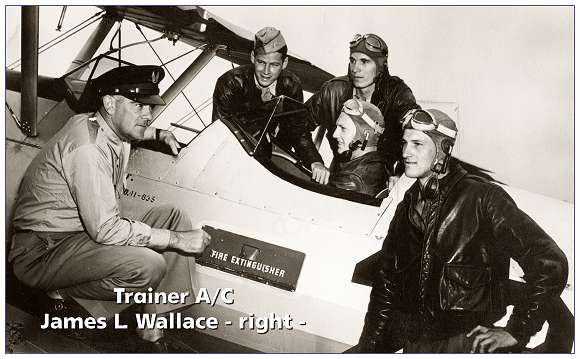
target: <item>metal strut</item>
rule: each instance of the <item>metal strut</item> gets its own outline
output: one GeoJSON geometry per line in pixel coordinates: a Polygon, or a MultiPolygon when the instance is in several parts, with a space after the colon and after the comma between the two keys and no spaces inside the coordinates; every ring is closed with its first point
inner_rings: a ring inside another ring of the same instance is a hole
{"type": "MultiPolygon", "coordinates": [[[[216,54],[218,47],[214,45],[208,45],[203,51],[165,92],[162,96],[163,100],[169,105],[197,75],[209,62],[216,54]]],[[[154,109],[153,115],[153,119],[156,119],[168,106],[159,106],[154,109]]],[[[205,127],[205,123],[202,120],[202,122],[205,127]]]]}
{"type": "Polygon", "coordinates": [[[70,72],[83,65],[93,57],[104,40],[109,33],[115,22],[113,17],[105,15],[86,41],[84,45],[74,58],[66,72],[68,74],[73,78],[79,79],[82,76],[83,72],[75,74],[70,72]]]}
{"type": "MultiPolygon", "coordinates": [[[[179,93],[183,95],[186,101],[195,113],[205,128],[207,126],[197,111],[195,107],[183,91],[185,87],[209,61],[215,54],[215,50],[213,51],[213,55],[204,63],[195,66],[200,66],[198,70],[192,71],[191,70],[192,65],[198,63],[198,59],[202,56],[205,60],[206,49],[194,61],[177,80],[175,78],[171,73],[157,52],[151,44],[142,30],[138,23],[134,24],[138,30],[146,41],[157,58],[162,65],[161,65],[173,81],[173,85],[164,93],[162,97],[168,105],[172,102],[179,93]],[[191,77],[186,82],[182,81],[184,74],[186,78],[191,77]],[[179,89],[178,92],[174,90],[179,89]]],[[[160,115],[167,106],[158,107],[154,110],[152,123],[160,115]]],[[[185,54],[180,56],[180,57],[185,56],[185,54]]],[[[175,60],[175,59],[168,62],[168,63],[175,60]]]]}
{"type": "MultiPolygon", "coordinates": [[[[102,18],[104,11],[100,11],[102,12],[97,13],[84,21],[53,39],[40,46],[38,49],[39,54],[44,52],[55,46],[89,26],[98,20],[100,15],[102,18]]],[[[13,70],[21,64],[22,58],[16,60],[7,66],[7,68],[13,70]]]]}
{"type": "MultiPolygon", "coordinates": [[[[147,42],[149,46],[159,61],[162,65],[161,65],[165,70],[172,80],[173,81],[175,82],[175,79],[167,67],[166,64],[163,64],[163,61],[160,56],[151,44],[151,43],[147,42]]],[[[187,96],[181,91],[185,99],[190,106],[197,115],[204,126],[205,128],[205,124],[198,113],[197,112],[195,108],[187,96]]],[[[148,41],[147,37],[146,36],[138,24],[134,24],[139,32],[140,32],[144,39],[148,41]]]]}
{"type": "Polygon", "coordinates": [[[28,136],[34,137],[38,135],[37,130],[37,109],[38,101],[37,96],[38,84],[38,61],[39,11],[38,6],[22,6],[22,53],[27,55],[23,57],[22,64],[21,91],[21,113],[22,123],[21,130],[28,136]]]}
{"type": "Polygon", "coordinates": [[[61,13],[56,29],[56,31],[60,32],[61,30],[65,15],[66,14],[67,6],[63,6],[61,13]]]}

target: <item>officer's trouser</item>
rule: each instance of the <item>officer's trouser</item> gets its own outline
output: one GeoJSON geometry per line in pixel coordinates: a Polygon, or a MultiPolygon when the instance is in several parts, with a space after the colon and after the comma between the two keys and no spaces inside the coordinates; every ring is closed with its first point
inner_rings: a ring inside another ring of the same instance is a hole
{"type": "MultiPolygon", "coordinates": [[[[194,292],[194,258],[171,252],[160,253],[145,247],[102,245],[90,239],[86,232],[21,232],[14,235],[13,259],[15,276],[28,286],[48,291],[57,290],[65,297],[73,298],[95,317],[102,316],[109,318],[130,305],[117,303],[114,288],[123,288],[128,292],[147,292],[150,287],[156,292],[171,292],[190,293],[182,304],[148,304],[143,307],[143,312],[160,313],[171,311],[193,304],[195,297],[194,292]]],[[[151,209],[145,215],[141,221],[153,227],[182,231],[191,229],[191,223],[186,214],[172,207],[164,206],[151,209]]]]}

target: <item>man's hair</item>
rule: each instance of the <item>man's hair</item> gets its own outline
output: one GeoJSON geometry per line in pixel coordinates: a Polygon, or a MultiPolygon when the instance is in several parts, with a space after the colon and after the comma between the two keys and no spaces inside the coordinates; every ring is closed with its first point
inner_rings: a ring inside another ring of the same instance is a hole
{"type": "MultiPolygon", "coordinates": [[[[286,45],[284,46],[278,50],[274,51],[280,53],[282,56],[282,60],[285,60],[288,55],[287,56],[288,51],[288,47],[286,45]]],[[[254,54],[256,55],[261,54],[265,54],[264,50],[263,52],[263,47],[257,47],[259,48],[254,48],[254,54]]]]}

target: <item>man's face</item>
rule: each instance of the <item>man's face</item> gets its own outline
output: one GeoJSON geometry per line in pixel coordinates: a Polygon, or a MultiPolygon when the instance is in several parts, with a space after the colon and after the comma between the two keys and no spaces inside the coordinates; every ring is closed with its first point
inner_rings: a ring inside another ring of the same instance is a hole
{"type": "Polygon", "coordinates": [[[431,138],[421,131],[410,129],[405,129],[402,142],[403,146],[403,157],[405,168],[405,176],[412,178],[418,178],[423,184],[432,173],[431,168],[435,160],[436,154],[436,147],[431,138]]]}
{"type": "Polygon", "coordinates": [[[143,140],[145,129],[150,123],[152,118],[150,105],[140,103],[132,100],[120,95],[111,96],[114,100],[115,106],[112,115],[112,124],[116,133],[124,140],[130,142],[143,140]]]}
{"type": "Polygon", "coordinates": [[[350,55],[349,60],[349,72],[355,88],[365,88],[373,84],[374,80],[377,75],[377,67],[375,63],[368,55],[359,52],[355,52],[350,55]]]}
{"type": "Polygon", "coordinates": [[[343,112],[341,112],[336,124],[336,128],[333,134],[333,138],[336,139],[338,147],[338,153],[342,153],[349,150],[349,147],[353,140],[356,134],[356,128],[350,116],[343,112]]]}
{"type": "Polygon", "coordinates": [[[286,68],[288,62],[288,58],[283,59],[283,55],[279,52],[263,53],[254,54],[252,51],[251,60],[254,65],[255,76],[260,86],[264,87],[268,87],[278,79],[282,70],[286,68]]]}

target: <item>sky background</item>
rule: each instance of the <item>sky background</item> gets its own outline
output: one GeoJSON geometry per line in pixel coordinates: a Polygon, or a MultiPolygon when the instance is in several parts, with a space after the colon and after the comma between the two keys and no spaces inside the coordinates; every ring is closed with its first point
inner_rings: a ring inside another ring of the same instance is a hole
{"type": "MultiPolygon", "coordinates": [[[[573,203],[573,87],[573,8],[569,6],[547,7],[494,7],[406,6],[356,7],[352,6],[276,7],[251,6],[247,7],[207,6],[207,10],[251,32],[266,26],[276,26],[282,31],[290,50],[336,76],[346,74],[348,58],[348,43],[355,33],[377,33],[389,44],[389,66],[391,74],[401,77],[413,91],[417,99],[423,104],[454,109],[460,132],[456,149],[458,157],[494,172],[494,177],[509,185],[573,203]]],[[[217,77],[232,66],[219,58],[210,63],[186,90],[187,95],[206,123],[211,115],[211,106],[207,106],[217,77]]],[[[40,56],[39,73],[50,76],[61,76],[91,31],[90,27],[40,56]]],[[[6,52],[7,64],[20,57],[20,16],[18,7],[7,7],[6,38],[6,52]]],[[[39,44],[43,44],[59,34],[55,30],[62,6],[41,7],[39,44]]],[[[181,121],[190,115],[191,108],[181,96],[158,120],[164,123],[181,121]]],[[[68,6],[63,32],[100,10],[91,6],[79,7],[68,6]]],[[[165,40],[154,44],[164,62],[188,50],[186,45],[173,46],[165,40]]],[[[160,63],[149,48],[135,53],[125,52],[123,58],[139,63],[160,63]]],[[[131,23],[123,22],[123,43],[143,39],[131,23]]],[[[170,71],[176,78],[196,56],[192,54],[170,65],[170,71]]],[[[196,118],[188,123],[189,127],[201,128],[203,124],[196,118]]],[[[106,39],[101,50],[108,49],[110,40],[106,39]]],[[[148,38],[155,38],[158,34],[146,32],[148,38]]],[[[166,88],[171,82],[166,80],[162,85],[166,88]]]]}

